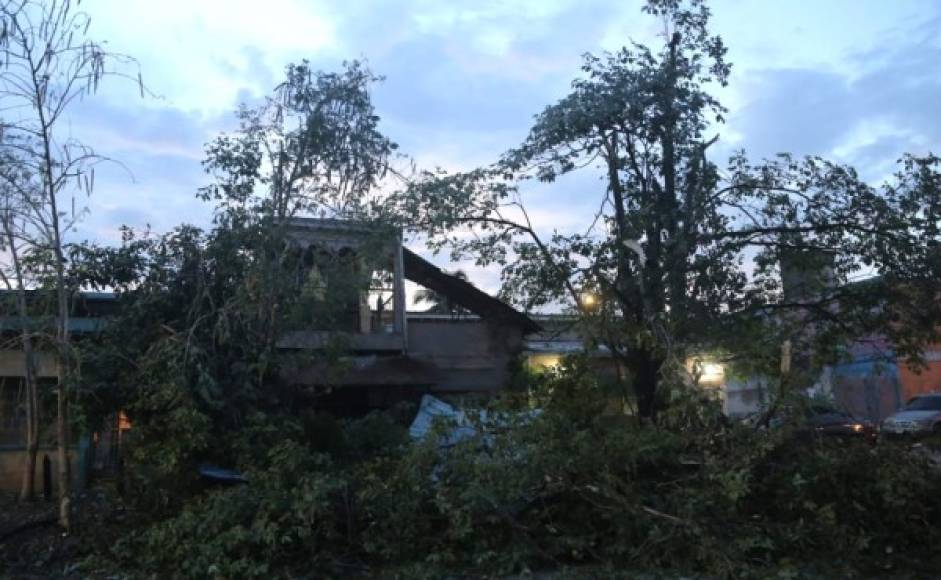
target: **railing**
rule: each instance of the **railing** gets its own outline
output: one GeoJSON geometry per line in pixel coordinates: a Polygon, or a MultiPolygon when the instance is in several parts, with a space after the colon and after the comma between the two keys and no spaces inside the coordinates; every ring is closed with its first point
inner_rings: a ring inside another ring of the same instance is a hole
{"type": "Polygon", "coordinates": [[[384,310],[380,312],[371,311],[370,316],[370,334],[389,334],[394,333],[394,326],[395,322],[394,311],[390,310],[384,310]]]}

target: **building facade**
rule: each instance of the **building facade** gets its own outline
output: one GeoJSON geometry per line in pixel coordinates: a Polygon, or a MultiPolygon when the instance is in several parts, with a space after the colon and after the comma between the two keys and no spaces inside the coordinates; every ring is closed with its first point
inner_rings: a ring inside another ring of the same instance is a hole
{"type": "MultiPolygon", "coordinates": [[[[304,259],[298,275],[298,290],[319,293],[332,304],[329,320],[310,316],[310,324],[286,332],[277,343],[281,354],[281,380],[318,392],[317,407],[339,413],[359,413],[408,400],[418,401],[422,395],[488,397],[508,384],[516,360],[523,349],[525,336],[541,329],[536,322],[461,278],[446,273],[403,246],[400,232],[377,232],[366,226],[336,220],[296,218],[287,223],[288,238],[304,259]],[[405,286],[406,279],[433,291],[461,309],[453,315],[407,311],[405,286]],[[341,347],[344,363],[341,369],[328,368],[313,354],[333,346],[341,347]]],[[[6,348],[0,348],[0,490],[17,491],[21,483],[25,441],[24,358],[19,346],[20,321],[8,292],[9,305],[0,316],[0,327],[6,348]]],[[[103,426],[100,431],[75,437],[72,472],[79,484],[88,469],[112,456],[128,424],[116,408],[114,425],[103,426]]],[[[117,311],[116,295],[106,293],[82,293],[74,297],[74,317],[69,321],[75,340],[92,340],[117,311]]],[[[54,463],[54,403],[47,411],[39,455],[40,466],[46,454],[54,463]]],[[[38,352],[39,380],[55,385],[56,359],[50,352],[38,352]]],[[[33,292],[30,299],[41,300],[42,296],[33,292]]],[[[52,385],[43,391],[53,393],[52,385]]]]}

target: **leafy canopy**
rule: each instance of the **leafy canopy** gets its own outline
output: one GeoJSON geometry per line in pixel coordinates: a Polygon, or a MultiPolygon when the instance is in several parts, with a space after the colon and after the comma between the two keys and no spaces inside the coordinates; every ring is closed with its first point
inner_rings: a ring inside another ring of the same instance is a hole
{"type": "MultiPolygon", "coordinates": [[[[710,154],[727,111],[710,90],[729,81],[730,66],[722,40],[708,31],[710,11],[704,1],[650,0],[644,11],[663,22],[663,43],[654,49],[635,43],[616,52],[587,56],[569,94],[537,115],[527,139],[489,166],[461,174],[428,173],[397,200],[405,215],[418,217],[413,223],[435,249],[450,248],[452,256],[501,265],[504,295],[528,309],[543,307],[575,309],[592,322],[584,327],[590,341],[604,343],[629,371],[644,414],[653,414],[657,380],[697,350],[748,346],[753,339],[794,340],[801,354],[816,350],[832,358],[847,340],[878,331],[888,334],[904,354],[915,354],[922,343],[934,338],[939,311],[930,298],[938,289],[938,158],[905,157],[895,179],[879,188],[864,182],[853,168],[820,158],[785,155],[753,163],[741,152],[734,155],[723,171],[710,154]],[[539,203],[532,182],[554,182],[573,172],[600,176],[599,187],[572,200],[598,211],[579,231],[558,231],[533,222],[526,208],[539,203]],[[586,308],[579,298],[587,291],[600,297],[600,307],[586,308]],[[852,281],[876,274],[880,283],[853,286],[852,281]],[[913,312],[911,293],[927,300],[913,312]]],[[[763,348],[749,351],[769,368],[778,350],[763,348]]]]}

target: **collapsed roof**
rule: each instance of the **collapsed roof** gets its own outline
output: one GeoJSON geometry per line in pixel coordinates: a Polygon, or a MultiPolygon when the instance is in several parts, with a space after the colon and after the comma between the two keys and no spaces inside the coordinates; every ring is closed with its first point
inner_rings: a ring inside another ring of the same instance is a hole
{"type": "Polygon", "coordinates": [[[409,280],[449,298],[453,301],[485,319],[500,321],[520,327],[526,333],[538,332],[541,328],[535,321],[502,301],[484,292],[465,280],[446,273],[415,253],[403,247],[404,277],[409,280]]]}

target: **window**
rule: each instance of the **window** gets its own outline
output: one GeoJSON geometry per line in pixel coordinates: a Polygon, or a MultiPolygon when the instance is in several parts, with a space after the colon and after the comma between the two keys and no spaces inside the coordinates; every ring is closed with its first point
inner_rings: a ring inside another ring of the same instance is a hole
{"type": "Polygon", "coordinates": [[[905,408],[906,411],[941,411],[941,397],[915,397],[909,401],[905,408]]]}

